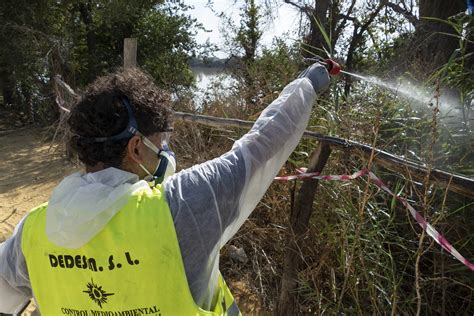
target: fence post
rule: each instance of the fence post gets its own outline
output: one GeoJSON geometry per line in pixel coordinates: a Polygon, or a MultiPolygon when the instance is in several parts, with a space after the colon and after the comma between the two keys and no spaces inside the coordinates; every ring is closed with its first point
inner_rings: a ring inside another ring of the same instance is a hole
{"type": "Polygon", "coordinates": [[[124,41],[124,68],[136,67],[137,63],[137,39],[135,38],[125,38],[124,41]]]}
{"type": "MultiPolygon", "coordinates": [[[[288,236],[285,253],[283,271],[280,295],[277,304],[276,315],[296,315],[295,306],[296,308],[296,300],[297,276],[298,268],[301,262],[301,257],[298,251],[308,229],[309,220],[313,209],[313,202],[318,184],[318,180],[314,179],[309,179],[304,181],[300,189],[294,206],[291,211],[290,218],[290,232],[288,236]]],[[[313,152],[308,167],[307,172],[321,172],[326,164],[331,152],[330,147],[326,142],[321,142],[313,152]]]]}

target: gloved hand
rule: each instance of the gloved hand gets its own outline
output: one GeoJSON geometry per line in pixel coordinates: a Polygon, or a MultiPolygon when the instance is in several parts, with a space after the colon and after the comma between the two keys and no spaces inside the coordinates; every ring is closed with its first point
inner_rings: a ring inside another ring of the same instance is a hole
{"type": "Polygon", "coordinates": [[[329,74],[325,66],[318,62],[316,62],[303,71],[297,78],[302,78],[306,77],[311,81],[313,88],[317,94],[323,93],[329,86],[330,81],[329,74]]]}

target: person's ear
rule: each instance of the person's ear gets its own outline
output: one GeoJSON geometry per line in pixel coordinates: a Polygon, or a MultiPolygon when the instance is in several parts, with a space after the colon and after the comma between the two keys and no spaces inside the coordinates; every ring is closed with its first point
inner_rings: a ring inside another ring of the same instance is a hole
{"type": "Polygon", "coordinates": [[[142,141],[140,136],[134,135],[129,141],[126,147],[126,155],[128,159],[129,160],[134,162],[138,164],[140,164],[144,162],[145,158],[144,153],[145,155],[144,149],[145,149],[142,141]]]}

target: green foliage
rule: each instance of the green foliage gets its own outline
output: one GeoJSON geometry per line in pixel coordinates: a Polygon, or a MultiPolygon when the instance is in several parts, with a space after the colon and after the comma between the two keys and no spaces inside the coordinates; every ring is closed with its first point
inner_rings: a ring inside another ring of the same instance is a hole
{"type": "Polygon", "coordinates": [[[262,48],[262,53],[254,59],[253,63],[247,66],[247,71],[254,85],[246,89],[253,89],[253,97],[259,97],[259,102],[254,111],[259,111],[275,97],[275,92],[281,91],[288,82],[295,78],[298,72],[299,60],[298,45],[289,46],[283,39],[275,39],[271,46],[262,48]]]}
{"type": "Polygon", "coordinates": [[[30,119],[37,120],[37,114],[47,112],[49,118],[54,117],[57,111],[51,97],[52,79],[55,74],[61,74],[72,87],[83,87],[98,76],[114,70],[122,65],[123,40],[127,37],[138,37],[138,63],[151,73],[163,87],[176,91],[183,87],[188,87],[194,82],[187,61],[199,47],[194,40],[195,30],[201,26],[185,12],[190,8],[181,1],[146,0],[118,1],[95,0],[63,1],[44,0],[35,2],[5,0],[0,3],[0,14],[5,22],[0,27],[0,40],[5,44],[0,47],[0,87],[4,102],[15,110],[30,113],[30,119]]]}
{"type": "Polygon", "coordinates": [[[127,37],[138,37],[138,63],[151,73],[163,86],[174,89],[181,85],[188,86],[192,83],[189,69],[186,65],[187,60],[197,47],[193,37],[195,30],[199,25],[185,13],[190,8],[182,2],[144,1],[123,1],[113,2],[96,0],[96,4],[76,2],[73,6],[68,27],[71,34],[75,37],[73,41],[75,45],[71,48],[71,53],[74,57],[72,62],[77,66],[75,76],[81,86],[93,80],[96,76],[110,71],[122,64],[122,53],[123,39],[127,37]]]}
{"type": "Polygon", "coordinates": [[[260,20],[262,17],[260,14],[260,7],[256,5],[254,0],[246,0],[244,5],[241,10],[241,18],[240,27],[235,37],[235,43],[243,49],[244,53],[242,58],[245,65],[253,61],[256,55],[258,43],[263,33],[260,28],[260,20]]]}
{"type": "Polygon", "coordinates": [[[434,86],[441,85],[449,87],[456,92],[456,107],[452,108],[453,115],[458,117],[459,127],[454,130],[446,131],[440,130],[438,145],[439,151],[444,153],[447,158],[444,162],[453,169],[467,175],[474,175],[472,168],[470,167],[474,162],[474,154],[471,143],[474,136],[474,130],[472,123],[474,116],[473,99],[474,101],[474,79],[473,75],[474,69],[474,21],[473,17],[465,15],[458,15],[447,20],[431,19],[450,26],[454,33],[449,35],[455,37],[458,41],[458,48],[451,55],[448,61],[436,70],[429,79],[429,83],[434,86]]]}
{"type": "Polygon", "coordinates": [[[236,61],[235,66],[231,68],[234,78],[242,84],[242,88],[249,90],[246,94],[245,101],[248,107],[255,108],[257,91],[252,91],[258,83],[254,81],[255,78],[251,72],[258,54],[258,45],[262,35],[261,24],[262,15],[261,14],[261,8],[256,4],[254,0],[246,0],[240,9],[240,26],[237,27],[232,17],[228,17],[221,13],[221,18],[227,27],[224,31],[226,35],[226,49],[230,52],[230,56],[234,57],[236,61]]]}
{"type": "Polygon", "coordinates": [[[290,45],[281,38],[275,39],[270,47],[264,47],[262,50],[262,54],[258,58],[256,64],[257,70],[265,76],[266,80],[271,87],[269,91],[279,91],[290,81],[296,77],[300,63],[299,46],[296,44],[290,45]]]}
{"type": "Polygon", "coordinates": [[[179,4],[169,4],[165,7],[161,7],[149,12],[139,20],[136,30],[139,48],[138,55],[138,63],[154,77],[159,83],[168,88],[175,89],[180,86],[189,87],[194,81],[193,75],[188,65],[189,58],[197,54],[198,46],[194,39],[195,31],[196,27],[199,27],[195,19],[192,19],[184,13],[189,7],[181,3],[179,4]]]}

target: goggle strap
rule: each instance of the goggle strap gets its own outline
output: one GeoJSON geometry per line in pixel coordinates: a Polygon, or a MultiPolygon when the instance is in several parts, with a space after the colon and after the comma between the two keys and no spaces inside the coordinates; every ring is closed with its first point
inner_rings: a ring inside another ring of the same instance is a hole
{"type": "Polygon", "coordinates": [[[126,139],[130,138],[138,132],[138,126],[134,115],[129,102],[128,98],[125,96],[121,98],[122,103],[125,107],[127,111],[128,117],[128,123],[126,128],[120,133],[112,136],[102,137],[88,137],[80,136],[82,140],[93,142],[99,142],[114,141],[126,139]]]}
{"type": "Polygon", "coordinates": [[[160,149],[154,144],[146,137],[141,134],[143,143],[157,154],[159,155],[161,151],[161,149],[160,149]]]}

